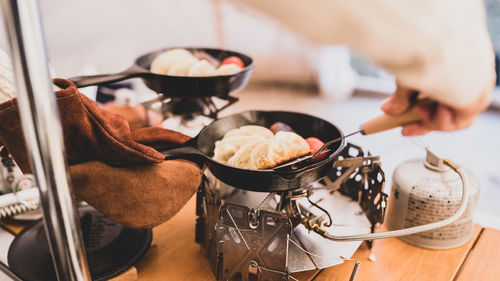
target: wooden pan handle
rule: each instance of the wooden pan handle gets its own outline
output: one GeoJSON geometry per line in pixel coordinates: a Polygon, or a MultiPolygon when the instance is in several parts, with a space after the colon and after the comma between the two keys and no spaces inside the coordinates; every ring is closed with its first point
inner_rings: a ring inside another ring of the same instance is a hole
{"type": "Polygon", "coordinates": [[[415,109],[415,106],[409,110],[399,115],[390,115],[384,114],[377,117],[368,121],[361,125],[361,130],[364,135],[368,135],[388,130],[408,124],[417,122],[421,120],[420,116],[415,109]]]}

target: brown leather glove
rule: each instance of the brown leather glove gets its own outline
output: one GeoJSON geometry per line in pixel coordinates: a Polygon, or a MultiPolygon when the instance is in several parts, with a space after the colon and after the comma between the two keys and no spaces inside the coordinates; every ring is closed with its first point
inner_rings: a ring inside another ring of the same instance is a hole
{"type": "Polygon", "coordinates": [[[178,212],[193,195],[196,191],[201,182],[201,172],[197,165],[184,160],[171,160],[157,164],[143,165],[133,167],[115,168],[98,161],[92,161],[70,166],[70,173],[74,192],[77,197],[84,200],[110,218],[115,221],[131,227],[142,228],[151,228],[165,222],[178,212]]]}
{"type": "Polygon", "coordinates": [[[192,138],[179,132],[157,127],[147,127],[145,128],[138,129],[131,131],[131,135],[134,140],[139,143],[152,147],[157,150],[161,151],[166,150],[184,143],[190,140],[192,138]]]}
{"type": "MultiPolygon", "coordinates": [[[[146,128],[131,132],[127,123],[122,116],[100,109],[97,104],[81,94],[71,81],[63,79],[55,79],[54,83],[63,90],[55,92],[62,123],[66,151],[73,188],[77,197],[86,201],[111,219],[132,227],[153,227],[167,220],[177,212],[194,193],[201,181],[201,172],[198,166],[190,162],[182,160],[164,161],[164,156],[154,148],[167,149],[185,142],[191,138],[180,133],[161,128],[146,128]],[[121,168],[112,167],[102,162],[126,164],[132,166],[121,168]]],[[[30,172],[16,99],[14,99],[0,104],[0,142],[5,145],[16,162],[24,173],[30,172]]]]}
{"type": "MultiPolygon", "coordinates": [[[[148,128],[140,129],[131,133],[127,121],[121,116],[102,109],[94,102],[79,92],[73,82],[65,79],[54,79],[54,84],[62,89],[56,92],[56,98],[62,123],[66,153],[69,165],[80,163],[92,160],[100,160],[109,164],[119,164],[121,165],[147,163],[159,163],[164,160],[164,156],[149,145],[162,149],[167,149],[185,142],[191,138],[180,133],[162,128],[148,128]]],[[[0,104],[0,143],[4,143],[18,165],[24,173],[29,173],[30,169],[26,154],[24,141],[16,98],[0,104]]]]}

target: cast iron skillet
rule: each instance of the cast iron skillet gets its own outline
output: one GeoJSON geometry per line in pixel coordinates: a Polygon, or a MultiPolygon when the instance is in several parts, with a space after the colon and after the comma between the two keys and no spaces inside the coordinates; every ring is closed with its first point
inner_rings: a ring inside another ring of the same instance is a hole
{"type": "Polygon", "coordinates": [[[253,60],[249,57],[240,53],[227,50],[207,48],[183,48],[190,51],[202,51],[221,61],[225,58],[231,56],[237,56],[243,61],[245,68],[236,74],[220,76],[200,77],[188,77],[161,75],[150,72],[151,63],[156,56],[162,52],[171,48],[167,48],[143,55],[136,59],[133,65],[129,68],[119,73],[88,76],[82,76],[70,78],[78,87],[82,87],[116,82],[131,78],[140,77],[147,86],[154,91],[169,97],[207,97],[211,96],[224,97],[230,93],[244,87],[247,83],[254,67],[253,60]]]}
{"type": "Polygon", "coordinates": [[[293,128],[295,132],[305,138],[310,137],[316,137],[325,142],[343,136],[342,132],[334,125],[320,118],[300,113],[277,111],[249,111],[232,115],[217,120],[207,126],[194,138],[181,147],[161,152],[169,159],[182,158],[186,159],[201,158],[215,176],[225,183],[232,186],[252,191],[271,192],[291,190],[306,186],[325,176],[331,169],[338,155],[342,151],[345,141],[338,142],[331,147],[328,157],[320,161],[292,171],[268,170],[250,170],[237,168],[220,163],[212,159],[214,149],[216,141],[222,139],[225,133],[231,129],[238,128],[245,125],[259,125],[269,128],[274,122],[285,122],[293,128]]]}

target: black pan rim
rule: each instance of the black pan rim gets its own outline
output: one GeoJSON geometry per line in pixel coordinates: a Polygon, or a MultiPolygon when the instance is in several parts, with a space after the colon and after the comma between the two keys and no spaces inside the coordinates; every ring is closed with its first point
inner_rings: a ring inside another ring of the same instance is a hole
{"type": "Polygon", "coordinates": [[[141,55],[134,60],[134,65],[146,73],[152,76],[165,77],[177,79],[190,79],[194,78],[204,80],[208,80],[212,79],[216,77],[224,77],[230,79],[239,75],[245,72],[252,71],[255,67],[254,61],[251,57],[240,52],[234,51],[229,49],[225,49],[208,47],[203,47],[181,46],[176,46],[172,47],[167,47],[163,48],[150,52],[141,55]],[[228,75],[204,76],[176,76],[159,74],[151,72],[150,69],[145,68],[138,64],[138,61],[151,55],[158,52],[162,52],[167,50],[171,50],[174,49],[185,49],[190,51],[195,50],[205,51],[206,50],[221,52],[230,52],[235,54],[246,59],[250,60],[250,64],[246,65],[245,68],[234,74],[228,75]]]}
{"type": "MultiPolygon", "coordinates": [[[[274,110],[247,110],[241,112],[222,117],[216,120],[204,128],[199,132],[198,136],[200,136],[207,130],[209,126],[215,123],[220,120],[223,120],[227,118],[230,118],[235,115],[242,115],[248,113],[254,112],[271,113],[290,113],[297,114],[309,117],[317,118],[321,119],[336,128],[342,138],[345,134],[335,125],[329,121],[319,117],[305,113],[292,111],[274,110]]],[[[345,145],[345,139],[342,139],[340,145],[337,150],[331,153],[329,157],[322,160],[297,170],[289,171],[280,171],[280,173],[284,175],[289,174],[294,174],[320,166],[334,160],[338,155],[343,149],[345,145]]],[[[270,173],[268,174],[276,173],[276,171],[272,169],[256,170],[248,169],[244,169],[232,166],[227,165],[219,162],[213,159],[213,156],[205,155],[206,157],[212,159],[210,160],[220,165],[241,171],[249,172],[270,173]]],[[[196,141],[196,147],[200,146],[198,138],[196,141]]]]}

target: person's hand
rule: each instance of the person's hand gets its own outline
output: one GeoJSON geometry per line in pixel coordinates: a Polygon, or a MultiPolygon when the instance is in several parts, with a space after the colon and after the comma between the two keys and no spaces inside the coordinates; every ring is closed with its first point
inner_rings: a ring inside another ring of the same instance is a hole
{"type": "MultiPolygon", "coordinates": [[[[473,103],[464,108],[453,108],[436,102],[432,103],[427,102],[425,103],[418,101],[418,93],[412,90],[398,84],[396,91],[391,97],[382,104],[381,108],[386,114],[393,115],[397,115],[406,111],[413,105],[421,118],[420,122],[403,126],[402,133],[405,136],[423,135],[435,130],[440,131],[453,131],[466,128],[470,126],[478,115],[488,108],[491,98],[492,91],[494,87],[494,82],[493,82],[482,91],[479,98],[473,103]]],[[[495,81],[495,77],[491,80],[495,81]]]]}

